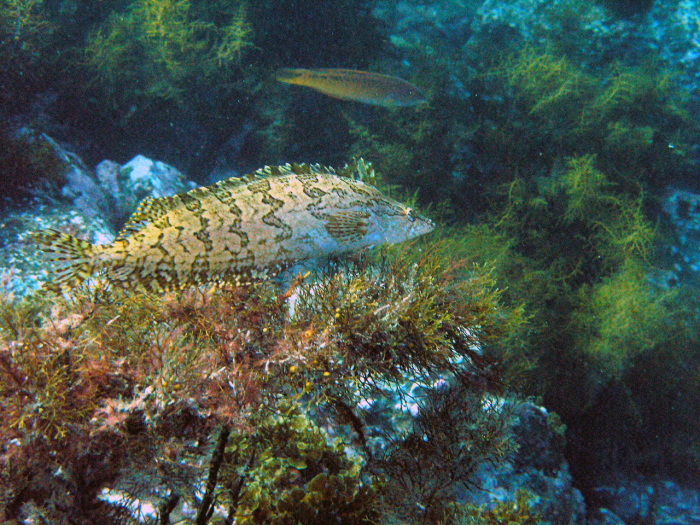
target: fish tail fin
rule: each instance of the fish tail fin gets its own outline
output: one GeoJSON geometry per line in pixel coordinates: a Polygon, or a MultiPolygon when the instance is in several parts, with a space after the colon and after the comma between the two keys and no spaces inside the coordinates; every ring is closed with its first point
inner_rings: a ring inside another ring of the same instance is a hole
{"type": "Polygon", "coordinates": [[[44,230],[31,234],[31,237],[38,246],[42,248],[48,260],[56,263],[57,267],[54,271],[54,281],[45,283],[44,288],[53,291],[68,291],[77,286],[93,275],[96,265],[96,255],[99,247],[88,242],[54,230],[44,230]]]}

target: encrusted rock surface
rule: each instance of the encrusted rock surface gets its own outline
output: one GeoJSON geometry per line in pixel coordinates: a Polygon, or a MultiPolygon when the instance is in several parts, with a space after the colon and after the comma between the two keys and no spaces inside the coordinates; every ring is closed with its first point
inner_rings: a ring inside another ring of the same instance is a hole
{"type": "Polygon", "coordinates": [[[531,402],[520,404],[516,411],[517,421],[512,429],[519,449],[502,463],[494,466],[488,463],[481,465],[475,477],[476,489],[466,492],[464,496],[466,500],[479,505],[492,505],[501,501],[512,499],[519,489],[524,489],[532,495],[532,509],[537,512],[543,521],[556,525],[586,523],[586,507],[581,492],[574,487],[568,464],[563,454],[564,436],[564,427],[542,407],[538,406],[531,402]]]}

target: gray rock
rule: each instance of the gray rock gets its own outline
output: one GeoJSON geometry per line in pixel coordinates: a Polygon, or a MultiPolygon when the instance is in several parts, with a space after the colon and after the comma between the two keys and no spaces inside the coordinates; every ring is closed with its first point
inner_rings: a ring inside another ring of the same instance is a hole
{"type": "Polygon", "coordinates": [[[652,41],[662,59],[672,64],[683,67],[687,75],[687,81],[692,83],[700,77],[700,22],[700,0],[671,0],[662,2],[656,0],[639,29],[639,33],[651,35],[652,41]]]}
{"type": "Polygon", "coordinates": [[[184,176],[176,169],[160,161],[154,161],[142,155],[138,155],[119,168],[119,179],[122,184],[122,192],[138,200],[148,197],[159,198],[173,195],[185,191],[194,187],[188,185],[184,176]]]}
{"type": "Polygon", "coordinates": [[[617,484],[596,487],[592,491],[592,497],[599,506],[591,509],[591,518],[588,522],[593,525],[603,525],[619,523],[649,523],[673,525],[700,525],[700,495],[697,490],[683,487],[671,480],[648,481],[643,479],[620,479],[617,484]]]}
{"type": "Polygon", "coordinates": [[[100,186],[110,202],[112,222],[118,227],[122,225],[135,210],[139,203],[147,197],[158,198],[164,197],[187,191],[195,187],[194,183],[187,181],[183,174],[176,169],[160,161],[154,161],[142,155],[138,155],[122,166],[112,161],[103,161],[96,167],[96,173],[100,186]]]}
{"type": "Polygon", "coordinates": [[[588,518],[588,524],[605,525],[625,525],[625,522],[618,516],[607,508],[600,508],[593,511],[593,516],[588,518]]]}
{"type": "Polygon", "coordinates": [[[67,183],[61,191],[62,196],[71,200],[75,209],[79,210],[83,215],[89,218],[110,216],[110,207],[107,199],[99,184],[88,172],[74,165],[72,165],[66,176],[67,183]]]}
{"type": "Polygon", "coordinates": [[[72,203],[75,210],[88,218],[100,217],[107,220],[117,231],[133,212],[141,201],[148,197],[157,198],[169,196],[192,189],[197,185],[188,181],[178,170],[160,161],[154,161],[139,154],[122,167],[114,161],[106,160],[98,164],[94,174],[87,168],[79,157],[61,146],[43,133],[43,138],[52,146],[56,154],[67,166],[65,185],[61,189],[61,195],[72,203]]]}
{"type": "Polygon", "coordinates": [[[681,274],[688,274],[695,277],[700,269],[700,195],[675,188],[668,188],[666,195],[662,202],[662,206],[673,226],[676,234],[676,242],[670,245],[669,249],[675,264],[675,270],[681,274]]]}
{"type": "Polygon", "coordinates": [[[96,175],[102,189],[105,192],[109,195],[117,195],[120,193],[120,189],[118,181],[118,174],[121,166],[116,162],[109,160],[105,160],[96,165],[96,175]]]}
{"type": "Polygon", "coordinates": [[[557,423],[555,418],[550,417],[546,409],[528,401],[519,406],[516,412],[519,421],[512,429],[519,448],[509,459],[496,465],[486,464],[481,465],[474,479],[478,488],[465,493],[464,499],[479,505],[491,506],[500,502],[514,499],[518,490],[523,489],[532,494],[531,506],[534,512],[538,513],[542,521],[553,525],[580,524],[586,523],[586,508],[583,497],[579,490],[572,486],[572,479],[567,462],[563,454],[563,427],[557,423]]]}

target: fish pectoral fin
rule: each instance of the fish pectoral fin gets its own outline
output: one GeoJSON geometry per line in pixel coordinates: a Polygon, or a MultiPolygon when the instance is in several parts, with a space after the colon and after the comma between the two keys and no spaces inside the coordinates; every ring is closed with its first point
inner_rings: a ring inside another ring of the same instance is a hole
{"type": "Polygon", "coordinates": [[[355,211],[342,211],[329,215],[325,224],[326,231],[335,239],[344,242],[352,242],[361,240],[366,234],[368,230],[368,222],[369,214],[365,212],[355,211]]]}

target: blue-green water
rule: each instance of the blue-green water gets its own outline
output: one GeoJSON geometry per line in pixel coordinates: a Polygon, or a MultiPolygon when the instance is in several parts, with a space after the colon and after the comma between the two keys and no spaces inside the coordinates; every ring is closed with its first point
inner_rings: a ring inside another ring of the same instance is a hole
{"type": "Polygon", "coordinates": [[[11,523],[218,523],[455,523],[504,521],[697,523],[698,509],[700,375],[697,292],[700,263],[699,107],[700,5],[697,1],[393,0],[226,0],[6,0],[0,6],[0,154],[2,304],[0,320],[1,517],[11,523]],[[98,244],[112,243],[143,198],[161,199],[264,167],[296,162],[341,167],[360,156],[374,165],[378,189],[433,219],[436,230],[412,243],[295,266],[278,280],[240,289],[227,286],[151,295],[93,282],[62,297],[45,292],[58,274],[27,233],[49,228],[98,244]],[[308,86],[279,83],[280,69],[311,69],[308,86]],[[492,514],[476,516],[480,504],[492,514]]]}

